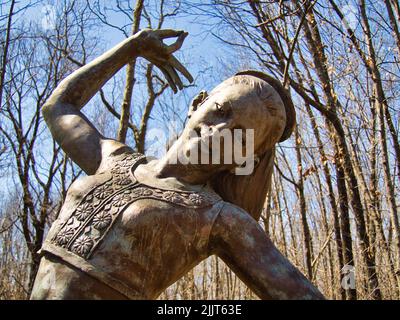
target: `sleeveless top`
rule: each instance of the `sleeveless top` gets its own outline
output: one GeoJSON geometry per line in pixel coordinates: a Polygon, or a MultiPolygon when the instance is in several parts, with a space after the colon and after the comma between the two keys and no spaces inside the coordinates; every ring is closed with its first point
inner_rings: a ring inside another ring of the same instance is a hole
{"type": "Polygon", "coordinates": [[[211,189],[202,190],[198,192],[191,191],[171,190],[147,185],[138,181],[132,174],[138,165],[146,162],[145,156],[139,153],[125,152],[114,157],[109,170],[95,175],[82,178],[72,184],[67,193],[65,201],[59,216],[50,229],[41,250],[41,254],[49,253],[88,274],[129,298],[146,297],[154,296],[153,287],[170,285],[168,276],[180,275],[208,256],[208,242],[212,226],[223,205],[222,199],[211,189]],[[178,257],[172,262],[168,260],[170,256],[178,257]]]}

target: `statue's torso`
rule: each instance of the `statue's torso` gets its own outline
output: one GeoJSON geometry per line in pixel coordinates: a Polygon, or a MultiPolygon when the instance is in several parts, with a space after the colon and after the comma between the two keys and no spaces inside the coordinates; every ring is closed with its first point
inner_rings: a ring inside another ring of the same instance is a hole
{"type": "Polygon", "coordinates": [[[107,170],[96,175],[83,178],[73,184],[69,190],[59,217],[53,225],[42,249],[43,253],[54,255],[69,264],[100,281],[129,298],[141,297],[154,298],[165,288],[209,255],[209,238],[212,226],[222,206],[222,201],[215,193],[207,189],[200,192],[173,190],[146,185],[137,181],[133,174],[136,167],[145,160],[141,154],[123,153],[112,158],[107,170]]]}

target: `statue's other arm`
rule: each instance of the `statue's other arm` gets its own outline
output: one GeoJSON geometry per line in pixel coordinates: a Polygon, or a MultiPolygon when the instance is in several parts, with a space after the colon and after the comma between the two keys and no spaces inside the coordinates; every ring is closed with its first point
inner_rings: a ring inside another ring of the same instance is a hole
{"type": "Polygon", "coordinates": [[[215,253],[237,274],[242,281],[262,299],[324,299],[323,295],[312,284],[309,280],[278,251],[259,224],[247,213],[238,207],[227,204],[223,209],[214,224],[212,233],[211,244],[215,253]]]}
{"type": "Polygon", "coordinates": [[[122,145],[102,136],[86,117],[79,111],[112,76],[126,64],[135,57],[142,56],[160,68],[174,92],[183,87],[176,70],[182,73],[189,81],[193,80],[189,73],[172,54],[180,48],[187,33],[173,30],[152,30],[146,29],[128,38],[88,64],[75,71],[61,82],[46,102],[42,110],[44,118],[54,138],[70,158],[75,162],[88,174],[94,174],[98,168],[103,158],[122,145]],[[170,37],[179,37],[175,43],[169,46],[163,44],[162,40],[170,37]]]}

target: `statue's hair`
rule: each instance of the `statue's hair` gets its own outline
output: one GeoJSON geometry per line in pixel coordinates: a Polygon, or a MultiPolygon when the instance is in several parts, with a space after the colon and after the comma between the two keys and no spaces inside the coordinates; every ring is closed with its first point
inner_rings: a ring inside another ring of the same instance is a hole
{"type": "MultiPolygon", "coordinates": [[[[271,182],[274,164],[275,150],[274,146],[260,154],[259,155],[260,161],[251,175],[243,176],[234,175],[232,172],[226,171],[220,173],[212,179],[211,184],[215,191],[226,201],[234,204],[246,210],[254,219],[258,220],[261,215],[267,195],[271,187],[271,182]]],[[[296,115],[293,103],[287,90],[283,87],[279,81],[261,72],[255,71],[244,71],[239,73],[234,77],[230,79],[239,83],[246,83],[252,85],[256,84],[252,78],[247,76],[251,76],[259,78],[265,81],[273,87],[278,93],[281,98],[286,110],[286,125],[282,135],[279,141],[283,141],[289,138],[294,128],[296,115]]],[[[255,87],[257,93],[262,100],[268,99],[268,96],[264,97],[262,87],[258,83],[255,87]]]]}
{"type": "Polygon", "coordinates": [[[260,156],[260,161],[251,175],[247,175],[239,176],[227,171],[222,172],[215,176],[211,181],[211,185],[215,191],[220,195],[223,200],[236,205],[248,212],[255,220],[259,219],[261,215],[267,195],[271,187],[271,182],[274,164],[275,146],[260,156]]]}
{"type": "MultiPolygon", "coordinates": [[[[221,83],[221,86],[226,85],[231,85],[240,84],[248,86],[252,88],[260,99],[262,101],[266,101],[270,98],[271,94],[271,90],[265,90],[265,81],[260,81],[260,78],[253,76],[244,75],[240,74],[242,75],[236,75],[232,77],[228,78],[228,79],[221,83]]],[[[219,86],[218,85],[210,94],[210,95],[215,91],[219,91],[219,86]]]]}
{"type": "MultiPolygon", "coordinates": [[[[282,100],[284,104],[286,113],[286,126],[284,131],[279,141],[281,142],[289,138],[294,128],[296,119],[296,115],[294,106],[289,92],[283,86],[278,80],[262,72],[253,70],[245,70],[247,71],[242,71],[236,74],[234,78],[241,76],[245,76],[248,75],[256,77],[263,80],[273,87],[277,92],[282,100]]],[[[263,98],[261,94],[260,93],[260,97],[263,98]]]]}

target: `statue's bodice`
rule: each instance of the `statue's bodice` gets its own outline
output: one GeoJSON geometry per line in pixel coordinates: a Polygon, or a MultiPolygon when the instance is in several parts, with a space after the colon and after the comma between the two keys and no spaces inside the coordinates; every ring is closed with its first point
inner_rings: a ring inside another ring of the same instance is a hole
{"type": "Polygon", "coordinates": [[[108,285],[129,298],[142,297],[152,298],[198,263],[209,255],[208,242],[212,226],[223,204],[220,197],[209,188],[199,192],[161,189],[138,182],[133,173],[135,168],[146,160],[143,155],[136,153],[123,153],[110,159],[108,169],[95,175],[80,179],[71,185],[59,216],[52,226],[42,249],[43,254],[50,253],[108,285]]]}

